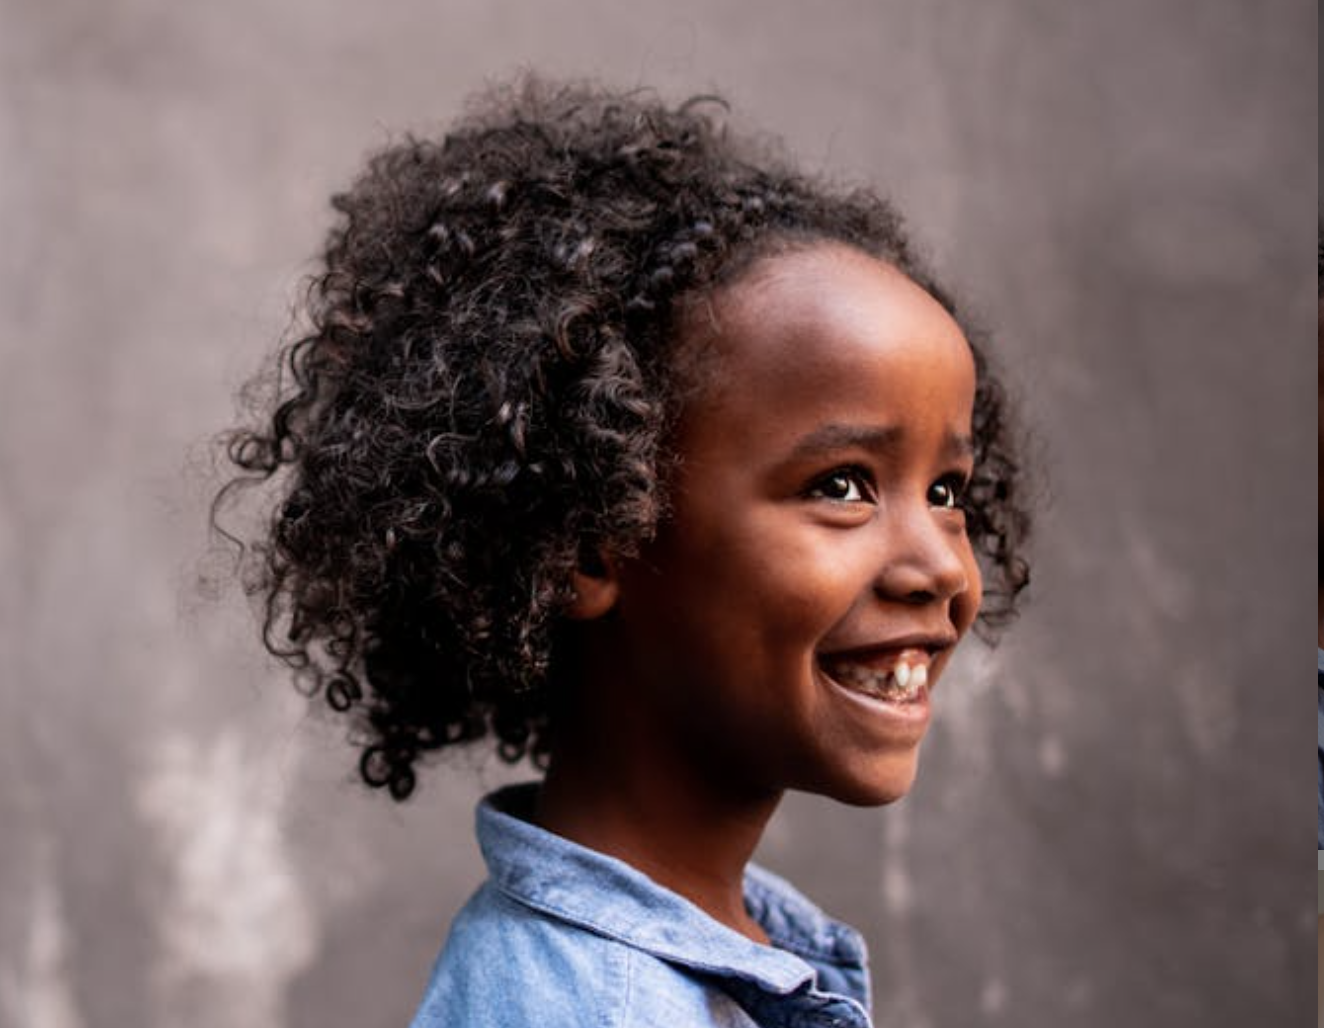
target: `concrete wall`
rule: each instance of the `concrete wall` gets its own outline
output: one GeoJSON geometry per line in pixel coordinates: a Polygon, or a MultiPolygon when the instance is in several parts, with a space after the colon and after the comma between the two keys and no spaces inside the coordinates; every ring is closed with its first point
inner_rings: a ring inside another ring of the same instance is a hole
{"type": "Polygon", "coordinates": [[[1309,277],[1316,204],[1316,6],[1306,0],[878,0],[610,3],[605,0],[183,3],[163,0],[0,0],[0,1025],[6,1028],[403,1026],[452,913],[481,875],[469,828],[472,802],[504,772],[472,760],[437,769],[403,810],[352,784],[352,754],[262,657],[242,599],[197,592],[208,481],[198,458],[208,435],[232,419],[231,395],[281,333],[292,291],[327,223],[326,198],[392,130],[443,125],[471,87],[523,64],[686,92],[721,87],[751,120],[785,136],[807,163],[878,182],[900,202],[943,270],[976,297],[1025,398],[1051,484],[1030,611],[997,653],[969,651],[947,688],[917,789],[895,809],[863,812],[795,796],[771,828],[760,857],[869,935],[880,1025],[1227,1026],[1298,1023],[1309,1006],[1308,715],[1300,675],[1314,606],[1308,594],[1314,307],[1309,277]]]}

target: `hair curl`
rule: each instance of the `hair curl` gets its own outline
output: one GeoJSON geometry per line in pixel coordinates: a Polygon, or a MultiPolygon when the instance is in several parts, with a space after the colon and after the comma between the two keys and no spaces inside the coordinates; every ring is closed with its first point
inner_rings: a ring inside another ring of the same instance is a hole
{"type": "MultiPolygon", "coordinates": [[[[814,240],[841,241],[896,265],[957,316],[956,306],[914,254],[893,208],[866,190],[841,191],[803,175],[721,123],[722,102],[704,97],[671,107],[645,92],[613,93],[592,85],[552,85],[530,79],[489,93],[439,142],[411,137],[374,155],[350,190],[332,198],[338,217],[305,298],[306,332],[282,350],[275,399],[258,424],[229,433],[227,454],[240,471],[215,498],[213,524],[237,487],[277,480],[279,495],[265,532],[249,549],[249,591],[265,602],[264,643],[335,710],[351,717],[364,781],[404,800],[415,786],[415,764],[429,752],[492,734],[504,759],[545,758],[555,630],[573,571],[598,551],[632,554],[666,514],[667,428],[684,398],[671,330],[680,300],[731,281],[763,254],[814,240]]],[[[967,530],[986,570],[985,630],[1006,621],[1029,577],[1022,547],[1029,525],[1004,395],[977,335],[968,331],[976,359],[975,474],[967,498],[967,530]]]]}

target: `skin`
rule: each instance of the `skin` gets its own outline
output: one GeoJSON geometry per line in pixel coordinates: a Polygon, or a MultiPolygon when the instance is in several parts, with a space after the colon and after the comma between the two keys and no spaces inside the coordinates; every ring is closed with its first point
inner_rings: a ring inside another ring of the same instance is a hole
{"type": "Polygon", "coordinates": [[[681,347],[702,347],[710,377],[681,414],[672,443],[682,460],[672,484],[673,513],[635,559],[604,557],[605,573],[577,576],[577,681],[563,718],[536,817],[549,830],[624,860],[753,940],[767,940],[743,908],[742,872],[785,789],[800,789],[859,805],[882,805],[903,796],[913,782],[929,708],[899,718],[831,682],[822,655],[868,647],[873,660],[894,660],[905,638],[928,666],[930,690],[979,609],[980,577],[955,498],[972,467],[969,445],[975,374],[968,342],[940,304],[896,269],[840,244],[818,244],[765,259],[695,309],[679,330],[681,347]]]}

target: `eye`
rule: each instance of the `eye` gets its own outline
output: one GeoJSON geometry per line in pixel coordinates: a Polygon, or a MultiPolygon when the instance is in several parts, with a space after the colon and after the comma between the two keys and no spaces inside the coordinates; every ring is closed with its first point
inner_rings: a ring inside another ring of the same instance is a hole
{"type": "Polygon", "coordinates": [[[834,470],[816,480],[807,492],[808,497],[842,503],[872,502],[873,497],[872,479],[865,469],[857,467],[842,467],[834,470]]]}
{"type": "Polygon", "coordinates": [[[927,499],[932,506],[948,509],[960,509],[964,496],[967,483],[964,476],[959,474],[949,474],[940,479],[929,488],[927,499]]]}

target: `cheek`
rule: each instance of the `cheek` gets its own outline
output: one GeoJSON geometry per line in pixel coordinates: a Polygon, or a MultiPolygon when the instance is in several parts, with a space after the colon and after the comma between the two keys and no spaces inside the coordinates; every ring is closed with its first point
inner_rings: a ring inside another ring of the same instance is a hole
{"type": "Polygon", "coordinates": [[[813,644],[849,611],[860,584],[858,566],[848,556],[781,518],[750,519],[745,532],[728,534],[719,550],[714,550],[705,565],[708,590],[704,601],[733,647],[747,654],[756,649],[766,654],[781,654],[813,644]]]}
{"type": "Polygon", "coordinates": [[[974,623],[982,602],[983,590],[983,581],[979,565],[967,539],[964,545],[963,563],[966,569],[967,589],[954,600],[953,621],[963,636],[974,623]]]}
{"type": "Polygon", "coordinates": [[[726,566],[735,574],[723,574],[716,583],[712,601],[721,616],[736,624],[732,627],[765,652],[780,652],[816,639],[851,606],[847,578],[830,564],[788,545],[773,544],[742,555],[726,566]]]}

